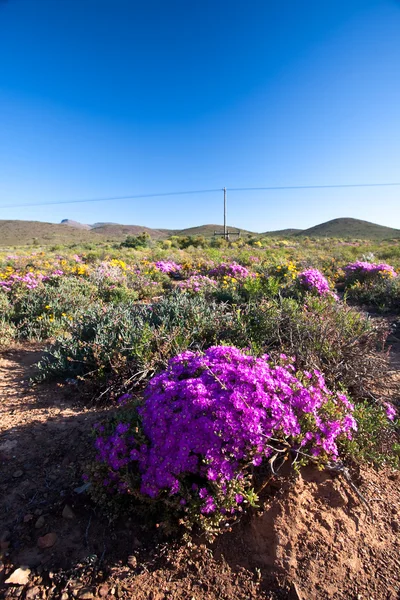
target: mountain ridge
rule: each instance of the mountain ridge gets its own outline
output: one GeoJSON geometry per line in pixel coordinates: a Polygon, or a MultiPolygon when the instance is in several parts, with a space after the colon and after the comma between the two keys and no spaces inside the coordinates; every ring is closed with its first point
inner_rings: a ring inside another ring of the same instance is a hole
{"type": "MultiPolygon", "coordinates": [[[[215,224],[209,224],[181,229],[160,229],[137,225],[126,225],[114,223],[96,223],[92,225],[86,225],[70,219],[63,219],[62,223],[57,224],[48,222],[16,220],[0,220],[0,247],[37,244],[44,245],[92,242],[115,242],[122,241],[129,235],[137,235],[143,232],[147,232],[153,240],[165,239],[174,235],[183,236],[202,236],[208,238],[213,237],[215,231],[222,232],[224,226],[215,224]]],[[[349,217],[344,217],[331,220],[303,230],[293,228],[261,233],[256,233],[240,229],[242,237],[277,237],[293,239],[304,237],[323,238],[355,239],[378,240],[400,238],[400,230],[349,217]]],[[[237,228],[229,226],[228,231],[233,233],[238,232],[237,228]]]]}

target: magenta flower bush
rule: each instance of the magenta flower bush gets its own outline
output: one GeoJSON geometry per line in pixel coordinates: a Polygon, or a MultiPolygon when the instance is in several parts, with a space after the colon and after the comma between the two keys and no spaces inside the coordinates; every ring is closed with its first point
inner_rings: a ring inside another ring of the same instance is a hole
{"type": "Polygon", "coordinates": [[[349,438],[358,427],[352,413],[354,408],[344,394],[334,394],[328,390],[321,372],[297,372],[291,361],[281,354],[281,364],[273,365],[266,356],[257,358],[245,354],[235,347],[218,346],[209,349],[204,354],[187,351],[170,360],[168,368],[150,381],[145,391],[143,406],[138,409],[141,425],[139,429],[137,422],[119,422],[111,436],[100,435],[96,440],[97,460],[108,468],[102,483],[111,492],[133,493],[129,476],[133,469],[140,473],[140,494],[155,499],[166,499],[184,512],[210,517],[216,523],[237,512],[243,502],[251,502],[253,482],[250,471],[281,451],[312,457],[319,461],[336,460],[338,456],[337,440],[342,436],[349,438]]]}
{"type": "Polygon", "coordinates": [[[315,293],[319,296],[330,296],[337,300],[338,300],[338,296],[331,290],[329,283],[325,276],[317,269],[313,268],[308,269],[298,274],[298,281],[300,285],[304,290],[309,291],[315,293]]]}
{"type": "Polygon", "coordinates": [[[351,282],[360,281],[360,282],[372,280],[376,280],[377,278],[386,279],[391,279],[397,277],[397,273],[392,266],[385,263],[373,263],[361,261],[357,261],[344,267],[346,280],[351,282]]]}
{"type": "Polygon", "coordinates": [[[0,280],[0,288],[9,293],[14,287],[19,286],[31,290],[36,288],[43,282],[49,281],[53,278],[57,278],[63,276],[64,272],[61,270],[56,270],[48,275],[44,275],[40,273],[36,273],[28,272],[22,275],[15,273],[9,275],[6,279],[0,280]]]}
{"type": "Polygon", "coordinates": [[[244,279],[252,275],[250,271],[245,267],[235,262],[231,263],[222,263],[208,272],[211,277],[222,277],[226,276],[235,278],[236,279],[244,279]]]}
{"type": "Polygon", "coordinates": [[[218,286],[217,282],[209,277],[201,275],[193,275],[186,280],[178,283],[178,287],[183,290],[185,290],[197,293],[212,290],[218,286]]]}
{"type": "Polygon", "coordinates": [[[169,274],[175,274],[179,272],[182,268],[182,266],[172,261],[159,261],[155,263],[155,268],[161,272],[169,274]]]}

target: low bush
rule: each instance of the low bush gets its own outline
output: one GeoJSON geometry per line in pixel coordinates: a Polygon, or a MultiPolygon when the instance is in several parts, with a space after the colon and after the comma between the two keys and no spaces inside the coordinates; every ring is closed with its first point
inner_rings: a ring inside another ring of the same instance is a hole
{"type": "Polygon", "coordinates": [[[400,278],[394,279],[385,279],[376,282],[364,283],[357,282],[347,288],[346,293],[346,298],[349,303],[358,305],[384,313],[387,312],[400,314],[400,278]]]}
{"type": "Polygon", "coordinates": [[[151,304],[123,303],[114,305],[93,304],[76,316],[68,335],[59,337],[53,345],[49,347],[43,359],[39,364],[40,379],[55,377],[78,377],[90,380],[100,389],[111,386],[116,394],[139,385],[160,368],[164,368],[170,357],[188,348],[206,348],[214,344],[221,338],[232,338],[236,322],[224,305],[209,302],[202,296],[191,297],[185,293],[176,291],[151,304]]]}
{"type": "Polygon", "coordinates": [[[18,338],[39,339],[46,339],[68,329],[70,323],[82,308],[91,304],[97,295],[97,287],[86,280],[73,277],[69,278],[55,278],[45,283],[41,283],[27,293],[25,289],[16,287],[11,291],[10,302],[12,306],[12,311],[10,315],[10,321],[16,326],[18,338]]]}
{"type": "Polygon", "coordinates": [[[295,357],[299,368],[315,368],[325,373],[328,385],[335,390],[341,387],[349,390],[354,399],[364,398],[371,380],[384,378],[387,367],[387,357],[383,350],[387,332],[386,326],[369,318],[355,309],[339,303],[332,302],[330,298],[318,298],[308,294],[302,304],[291,298],[279,298],[250,305],[243,317],[247,330],[247,337],[253,349],[259,354],[266,352],[282,352],[295,357]]]}
{"type": "Polygon", "coordinates": [[[98,453],[97,462],[92,471],[93,493],[98,498],[122,494],[137,501],[146,497],[164,505],[168,519],[191,528],[197,524],[210,535],[215,534],[222,524],[228,524],[243,512],[243,507],[256,504],[255,476],[262,467],[280,457],[286,457],[303,464],[311,459],[321,465],[338,457],[337,441],[343,438],[351,439],[357,426],[352,414],[354,408],[344,394],[332,394],[327,388],[322,374],[317,371],[296,371],[292,363],[283,356],[278,364],[268,361],[268,357],[258,358],[245,354],[235,347],[212,347],[204,353],[185,352],[171,359],[166,369],[151,380],[145,390],[143,405],[124,417],[108,433],[100,425],[96,446],[98,453]]]}

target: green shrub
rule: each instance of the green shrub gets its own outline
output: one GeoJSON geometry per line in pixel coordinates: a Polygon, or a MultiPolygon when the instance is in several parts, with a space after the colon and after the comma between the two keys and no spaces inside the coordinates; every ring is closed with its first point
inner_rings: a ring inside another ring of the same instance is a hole
{"type": "Polygon", "coordinates": [[[395,279],[385,280],[376,282],[366,283],[356,283],[346,289],[346,298],[349,303],[363,306],[377,310],[382,313],[389,312],[400,314],[400,276],[395,279]]]}
{"type": "Polygon", "coordinates": [[[32,339],[46,339],[67,330],[77,311],[90,304],[97,295],[97,287],[86,280],[70,277],[62,277],[38,286],[34,289],[18,288],[12,291],[13,308],[10,317],[18,332],[18,337],[32,339]]]}
{"type": "Polygon", "coordinates": [[[16,336],[16,330],[14,325],[8,321],[5,317],[0,315],[0,350],[7,348],[14,340],[16,336]]]}
{"type": "Polygon", "coordinates": [[[114,305],[92,304],[78,314],[72,325],[69,335],[59,337],[49,349],[39,365],[41,372],[41,379],[52,377],[80,377],[93,382],[100,389],[111,386],[114,395],[141,384],[158,369],[164,368],[170,357],[188,348],[206,348],[216,343],[221,338],[231,339],[237,323],[225,306],[210,302],[201,297],[192,297],[177,291],[150,305],[122,303],[114,305]]]}
{"type": "Polygon", "coordinates": [[[383,324],[374,321],[353,308],[324,299],[307,295],[303,305],[291,298],[279,298],[251,304],[244,315],[247,329],[247,336],[252,346],[258,353],[269,352],[283,352],[296,358],[298,368],[317,369],[325,374],[328,386],[337,389],[341,386],[349,390],[354,398],[363,398],[372,379],[383,377],[387,366],[387,356],[381,351],[388,332],[383,324]]]}
{"type": "Polygon", "coordinates": [[[400,469],[400,453],[399,422],[395,422],[388,420],[385,409],[381,404],[364,401],[356,404],[354,414],[358,427],[357,433],[352,440],[342,440],[341,444],[343,451],[348,458],[359,463],[366,462],[372,464],[377,467],[381,467],[387,465],[394,468],[400,469]]]}

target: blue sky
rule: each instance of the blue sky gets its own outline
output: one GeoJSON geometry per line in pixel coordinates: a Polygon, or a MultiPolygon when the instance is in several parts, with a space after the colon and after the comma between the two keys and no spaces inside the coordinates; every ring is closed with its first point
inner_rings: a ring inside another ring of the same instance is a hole
{"type": "MultiPolygon", "coordinates": [[[[9,0],[0,4],[0,205],[45,202],[211,188],[307,185],[370,182],[400,182],[400,1],[390,0],[205,0],[196,3],[186,0],[9,0]]],[[[228,223],[257,232],[288,227],[307,227],[337,217],[350,216],[400,228],[400,187],[229,193],[228,223]]],[[[222,222],[222,192],[212,194],[39,207],[0,208],[0,219],[31,219],[57,222],[66,217],[83,222],[106,221],[175,228],[222,222]]]]}

